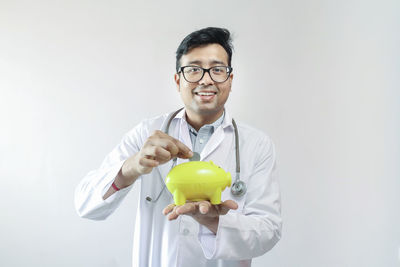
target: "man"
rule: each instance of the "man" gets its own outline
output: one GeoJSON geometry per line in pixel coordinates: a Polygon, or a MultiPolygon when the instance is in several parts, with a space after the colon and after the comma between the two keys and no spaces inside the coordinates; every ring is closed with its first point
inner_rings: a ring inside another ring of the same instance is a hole
{"type": "Polygon", "coordinates": [[[75,201],[77,212],[82,217],[98,220],[107,218],[118,206],[133,186],[140,186],[139,204],[134,236],[133,266],[145,267],[150,266],[251,266],[251,258],[259,256],[271,249],[280,239],[281,233],[280,196],[275,167],[275,152],[273,144],[268,137],[259,131],[242,124],[238,124],[238,138],[240,150],[240,181],[245,183],[247,190],[243,196],[237,196],[228,188],[222,194],[222,204],[214,205],[207,201],[189,202],[179,207],[174,205],[172,196],[165,188],[164,180],[172,165],[172,159],[177,158],[177,164],[185,162],[193,156],[193,152],[200,154],[201,160],[206,161],[210,160],[232,174],[233,183],[236,179],[235,132],[233,121],[224,106],[229,96],[233,77],[231,65],[232,48],[229,30],[218,28],[206,28],[189,34],[177,49],[175,82],[185,108],[172,117],[167,114],[142,122],[124,136],[122,141],[106,158],[98,170],[90,172],[77,187],[75,201]],[[170,120],[168,134],[160,130],[165,128],[170,120]]]}

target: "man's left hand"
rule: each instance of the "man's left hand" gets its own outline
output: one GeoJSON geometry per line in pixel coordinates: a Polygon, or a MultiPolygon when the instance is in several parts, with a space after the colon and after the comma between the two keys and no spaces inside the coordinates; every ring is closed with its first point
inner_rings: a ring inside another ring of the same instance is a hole
{"type": "Polygon", "coordinates": [[[173,220],[177,219],[181,215],[188,215],[193,217],[196,221],[210,229],[215,235],[218,228],[219,216],[227,214],[229,210],[233,209],[234,210],[238,209],[238,204],[232,200],[227,200],[217,205],[213,205],[208,201],[192,202],[188,202],[181,206],[177,206],[173,204],[168,205],[163,211],[163,214],[167,216],[168,220],[173,220]]]}

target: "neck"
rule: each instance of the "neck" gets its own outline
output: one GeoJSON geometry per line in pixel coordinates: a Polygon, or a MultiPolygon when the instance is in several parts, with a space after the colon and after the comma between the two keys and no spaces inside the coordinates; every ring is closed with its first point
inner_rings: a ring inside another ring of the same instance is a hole
{"type": "Polygon", "coordinates": [[[187,109],[186,110],[186,119],[189,124],[197,131],[203,126],[207,124],[211,124],[217,120],[221,117],[224,111],[224,109],[222,109],[216,113],[210,114],[204,115],[206,114],[199,114],[194,112],[187,109]]]}

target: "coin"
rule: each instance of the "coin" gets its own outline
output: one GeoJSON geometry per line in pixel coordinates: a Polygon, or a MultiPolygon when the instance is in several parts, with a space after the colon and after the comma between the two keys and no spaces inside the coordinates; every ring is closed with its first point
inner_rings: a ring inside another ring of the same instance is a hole
{"type": "Polygon", "coordinates": [[[196,152],[193,152],[193,156],[188,160],[190,161],[200,161],[200,154],[196,152]]]}

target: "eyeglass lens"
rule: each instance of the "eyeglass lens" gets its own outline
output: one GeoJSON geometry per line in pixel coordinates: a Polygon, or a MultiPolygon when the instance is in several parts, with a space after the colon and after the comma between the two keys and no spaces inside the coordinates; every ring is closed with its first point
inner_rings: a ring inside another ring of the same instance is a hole
{"type": "MultiPolygon", "coordinates": [[[[196,82],[200,81],[203,77],[205,71],[203,68],[194,66],[187,66],[183,68],[183,74],[185,79],[189,82],[196,82]]],[[[225,66],[215,66],[217,67],[210,68],[208,72],[209,72],[211,79],[215,82],[223,82],[227,80],[229,75],[229,69],[225,66]]]]}

